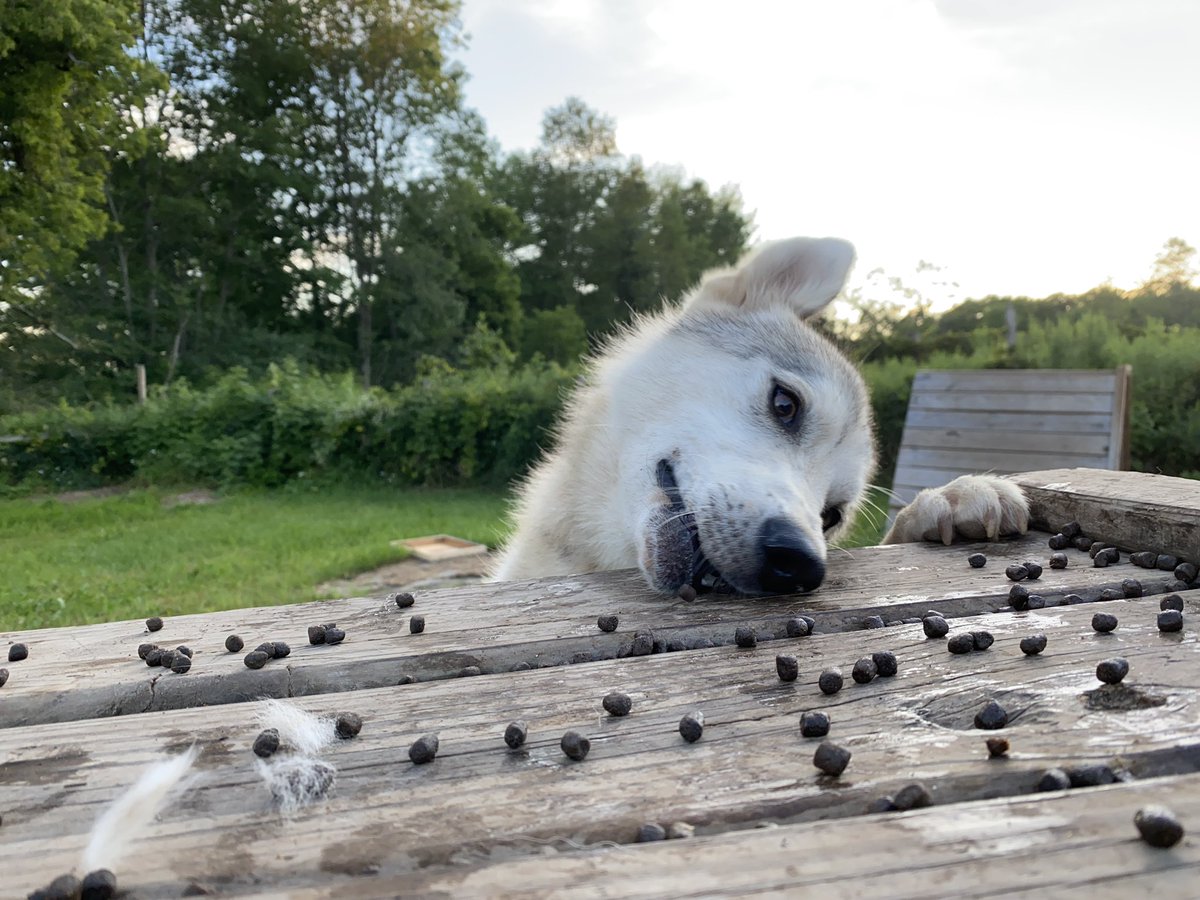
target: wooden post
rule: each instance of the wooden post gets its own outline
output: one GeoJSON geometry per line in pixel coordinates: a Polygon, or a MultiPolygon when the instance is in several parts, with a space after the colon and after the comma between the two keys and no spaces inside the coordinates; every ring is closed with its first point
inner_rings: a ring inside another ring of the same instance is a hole
{"type": "Polygon", "coordinates": [[[139,404],[142,405],[146,404],[147,393],[146,370],[144,364],[136,364],[137,388],[137,395],[139,404]]]}

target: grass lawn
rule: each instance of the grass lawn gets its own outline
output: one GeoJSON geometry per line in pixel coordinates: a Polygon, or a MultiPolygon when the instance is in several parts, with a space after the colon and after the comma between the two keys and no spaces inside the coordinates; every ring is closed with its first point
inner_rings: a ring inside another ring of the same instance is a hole
{"type": "Polygon", "coordinates": [[[503,537],[505,500],[503,491],[395,489],[375,486],[368,489],[342,488],[233,493],[210,505],[164,507],[162,500],[171,493],[152,489],[67,504],[52,499],[0,501],[0,628],[14,630],[317,600],[314,585],[402,558],[404,553],[388,545],[391,539],[443,532],[494,545],[503,537]]]}
{"type": "MultiPolygon", "coordinates": [[[[70,503],[49,499],[0,501],[0,628],[15,630],[318,600],[314,585],[403,558],[388,540],[433,533],[449,533],[495,546],[505,534],[503,491],[327,487],[322,489],[239,492],[208,505],[163,506],[170,492],[151,489],[70,503]]],[[[865,509],[843,547],[878,543],[884,514],[865,509]]],[[[886,495],[874,490],[871,501],[886,510],[886,495]]]]}

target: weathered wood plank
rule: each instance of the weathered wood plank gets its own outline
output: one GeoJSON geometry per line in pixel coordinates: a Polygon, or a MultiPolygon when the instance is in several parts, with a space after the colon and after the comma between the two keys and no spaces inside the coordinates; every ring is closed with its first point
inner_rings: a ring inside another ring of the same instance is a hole
{"type": "MultiPolygon", "coordinates": [[[[993,472],[1004,474],[1033,470],[1068,458],[1073,462],[1086,460],[1088,455],[1053,449],[1016,451],[983,449],[955,449],[939,450],[902,446],[897,459],[897,473],[909,467],[938,468],[964,467],[976,473],[993,472]]],[[[1095,455],[1096,467],[1103,466],[1105,455],[1095,455]]]]}
{"type": "Polygon", "coordinates": [[[943,411],[912,409],[906,419],[906,426],[929,428],[952,428],[998,432],[1054,432],[1069,434],[1109,435],[1112,424],[1112,416],[1107,414],[1079,413],[1069,410],[1044,411],[1039,413],[1014,413],[954,411],[943,411]]]}
{"type": "Polygon", "coordinates": [[[299,703],[312,711],[357,710],[365,719],[363,734],[328,751],[341,773],[335,795],[289,822],[278,821],[256,776],[250,752],[257,704],[133,715],[105,722],[59,723],[0,731],[5,839],[0,848],[2,871],[19,874],[12,886],[26,891],[73,864],[94,816],[165,749],[201,742],[204,779],[143,842],[122,882],[142,897],[175,896],[191,880],[235,894],[259,887],[357,889],[361,872],[396,878],[423,868],[540,852],[547,844],[629,842],[642,821],[687,821],[709,834],[754,824],[859,815],[870,800],[918,779],[930,786],[938,805],[1029,792],[1046,766],[1107,761],[1141,778],[1200,770],[1200,736],[1196,729],[1199,597],[1188,591],[1185,632],[1164,636],[1155,628],[1156,599],[1061,607],[1033,613],[993,613],[959,622],[958,629],[990,629],[997,641],[989,651],[956,657],[914,625],[830,634],[764,644],[752,651],[720,648],[306,698],[299,703]],[[885,647],[897,652],[901,674],[824,697],[813,684],[818,672],[885,647]],[[798,715],[809,709],[825,709],[834,721],[830,737],[855,752],[849,769],[837,782],[817,775],[811,764],[814,742],[798,736],[798,715]],[[989,762],[971,717],[990,698],[1009,709],[1010,758],[989,762]],[[1096,662],[1119,653],[1132,665],[1125,688],[1094,694],[1096,662]],[[403,756],[408,743],[425,732],[438,732],[443,748],[434,764],[414,768],[403,756]],[[567,728],[582,730],[594,741],[584,763],[569,763],[557,747],[567,728]],[[675,729],[680,715],[699,707],[706,715],[706,732],[699,744],[685,745],[675,729]],[[531,740],[523,752],[507,752],[500,740],[504,725],[517,717],[529,722],[531,740]],[[631,695],[635,711],[624,720],[604,716],[598,700],[612,688],[631,695]],[[781,684],[774,671],[774,653],[795,652],[803,667],[800,681],[781,684]],[[1016,643],[1034,630],[1046,633],[1050,644],[1041,657],[1022,656],[1016,643]],[[1097,635],[1088,623],[1098,608],[1118,614],[1121,625],[1112,635],[1097,635]]]}
{"type": "Polygon", "coordinates": [[[1032,519],[1034,526],[1053,531],[1067,521],[1077,520],[1086,532],[1106,541],[1136,550],[1149,549],[1178,556],[1189,561],[1200,562],[1200,481],[1152,474],[1085,469],[1054,469],[1011,476],[1025,491],[1030,501],[1032,519]]]}
{"type": "Polygon", "coordinates": [[[1112,413],[1113,401],[1111,395],[1095,394],[1080,394],[1048,390],[1039,394],[1000,391],[968,392],[914,393],[910,400],[910,409],[943,410],[959,410],[981,412],[1019,412],[1052,413],[1061,406],[1073,413],[1112,413]]]}
{"type": "Polygon", "coordinates": [[[981,392],[1006,390],[1026,392],[1089,393],[1112,395],[1120,380],[1120,370],[997,369],[976,370],[920,370],[914,377],[913,390],[981,392]]]}
{"type": "MultiPolygon", "coordinates": [[[[549,666],[616,655],[638,630],[653,629],[663,640],[730,642],[739,623],[782,636],[787,618],[801,611],[813,616],[822,631],[861,627],[866,617],[878,613],[895,620],[920,614],[933,605],[952,616],[1004,608],[1010,586],[1002,574],[1007,563],[1046,557],[1045,536],[1032,535],[1021,540],[992,545],[914,545],[838,551],[831,555],[826,583],[813,595],[758,599],[708,595],[691,604],[650,592],[635,571],[470,587],[422,594],[414,608],[399,612],[378,598],[359,598],[167,618],[163,631],[148,635],[141,621],[6,634],[2,640],[27,642],[29,659],[8,666],[11,675],[0,702],[0,727],[244,701],[264,696],[285,697],[395,685],[403,674],[423,680],[451,677],[470,665],[487,672],[506,671],[517,664],[549,666]],[[184,676],[149,668],[137,658],[137,644],[151,641],[165,646],[188,645],[194,652],[192,670],[184,676]],[[268,639],[289,642],[292,654],[255,672],[244,667],[244,653],[268,639]],[[347,640],[337,647],[308,645],[306,626],[332,620],[346,630],[347,640]],[[985,570],[970,570],[964,559],[974,549],[983,549],[993,560],[985,570]],[[595,627],[598,614],[619,613],[619,631],[606,635],[595,627]],[[426,615],[428,626],[424,634],[408,634],[409,612],[426,615]],[[223,649],[226,635],[240,633],[247,647],[231,655],[223,649]]],[[[1049,597],[1074,591],[1090,598],[1132,574],[1144,578],[1148,589],[1161,590],[1164,573],[1144,573],[1129,566],[1095,570],[1086,554],[1071,550],[1072,567],[1059,573],[1047,568],[1039,587],[1049,597]]]]}
{"type": "Polygon", "coordinates": [[[938,427],[922,427],[907,425],[904,432],[904,444],[910,448],[1046,452],[1049,447],[1060,459],[1064,456],[1105,459],[1109,451],[1109,434],[1073,435],[1054,430],[1023,431],[970,430],[960,426],[938,427]]]}

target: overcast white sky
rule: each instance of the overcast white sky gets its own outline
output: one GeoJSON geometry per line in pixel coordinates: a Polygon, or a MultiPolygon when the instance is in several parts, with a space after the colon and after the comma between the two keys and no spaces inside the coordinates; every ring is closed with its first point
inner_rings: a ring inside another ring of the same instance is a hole
{"type": "Polygon", "coordinates": [[[874,266],[913,281],[918,259],[932,261],[959,283],[958,299],[992,293],[1042,294],[1085,290],[1108,279],[1123,288],[1144,280],[1163,242],[1173,235],[1200,244],[1200,3],[1195,0],[599,0],[465,0],[467,96],[507,151],[536,144],[543,111],[573,94],[617,119],[619,148],[652,164],[679,165],[713,185],[738,184],[762,240],[799,234],[844,236],[859,246],[858,281],[874,266]]]}

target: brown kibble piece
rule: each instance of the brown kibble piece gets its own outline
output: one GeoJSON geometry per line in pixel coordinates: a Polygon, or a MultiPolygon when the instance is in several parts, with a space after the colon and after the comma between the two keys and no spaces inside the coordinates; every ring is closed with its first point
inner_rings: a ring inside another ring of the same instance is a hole
{"type": "Polygon", "coordinates": [[[1160,599],[1160,610],[1174,610],[1182,613],[1184,606],[1182,597],[1177,594],[1171,594],[1160,599]]]}
{"type": "Polygon", "coordinates": [[[1068,564],[1068,558],[1065,553],[1057,552],[1051,554],[1049,558],[1049,564],[1051,569],[1059,570],[1067,568],[1068,564]]]}
{"type": "Polygon", "coordinates": [[[0,687],[3,687],[6,683],[8,679],[10,674],[8,668],[0,668],[0,687]]]}
{"type": "Polygon", "coordinates": [[[326,629],[324,625],[309,625],[307,631],[308,638],[310,645],[319,645],[326,643],[326,629]]]}
{"type": "Polygon", "coordinates": [[[901,811],[928,807],[933,804],[933,799],[929,790],[920,782],[907,785],[894,795],[892,801],[896,809],[901,811]]]}
{"type": "Polygon", "coordinates": [[[28,656],[28,649],[26,644],[22,643],[15,643],[9,646],[8,657],[8,662],[24,661],[28,656]]]}
{"type": "Polygon", "coordinates": [[[145,625],[148,631],[152,632],[156,632],[162,629],[164,624],[163,619],[157,616],[148,618],[145,622],[145,625]]]}
{"type": "Polygon", "coordinates": [[[98,869],[87,874],[81,882],[81,900],[110,900],[117,894],[117,880],[115,874],[107,869],[98,869]]]}
{"type": "Polygon", "coordinates": [[[694,602],[697,598],[698,594],[695,588],[690,584],[686,584],[681,586],[678,592],[679,598],[685,602],[694,602]]]}
{"type": "Polygon", "coordinates": [[[590,751],[590,742],[587,738],[575,731],[568,731],[561,737],[560,746],[565,755],[575,761],[583,761],[590,751]]]}
{"type": "Polygon", "coordinates": [[[597,620],[597,627],[603,632],[610,633],[617,630],[619,623],[618,615],[600,615],[597,620]]]}
{"type": "Polygon", "coordinates": [[[144,661],[152,650],[158,649],[158,645],[151,643],[141,643],[138,648],[138,655],[140,659],[144,661]]]}
{"type": "Polygon", "coordinates": [[[259,650],[255,650],[246,655],[244,662],[246,666],[251,669],[260,669],[264,667],[269,660],[269,656],[264,652],[259,650]]]}
{"type": "Polygon", "coordinates": [[[803,737],[823,737],[828,734],[830,727],[830,720],[827,714],[820,712],[806,712],[801,715],[800,724],[801,733],[803,737]]]}
{"type": "Polygon", "coordinates": [[[344,641],[346,635],[345,631],[333,625],[327,624],[325,627],[325,644],[330,645],[337,645],[344,641]]]}
{"type": "Polygon", "coordinates": [[[391,601],[395,603],[396,607],[402,609],[410,607],[414,605],[415,601],[414,594],[407,592],[399,592],[391,595],[391,601]]]}
{"type": "Polygon", "coordinates": [[[834,668],[830,668],[823,671],[819,677],[818,681],[818,685],[821,691],[828,695],[834,694],[841,690],[844,680],[840,669],[834,668]]]}
{"type": "Polygon", "coordinates": [[[799,670],[798,662],[795,656],[781,654],[776,656],[776,668],[778,676],[782,682],[792,682],[797,679],[799,670]]]}
{"type": "Polygon", "coordinates": [[[410,633],[415,634],[423,633],[425,626],[425,617],[422,615],[414,615],[409,620],[410,633]]]}
{"type": "Polygon", "coordinates": [[[337,737],[344,740],[354,738],[360,733],[362,726],[362,720],[360,716],[353,712],[342,711],[338,713],[335,720],[335,732],[337,737]]]}
{"type": "Polygon", "coordinates": [[[1137,810],[1134,819],[1135,825],[1144,841],[1152,846],[1165,849],[1173,846],[1181,840],[1184,834],[1184,829],[1172,811],[1162,805],[1150,805],[1137,810]]]}
{"type": "Polygon", "coordinates": [[[852,752],[827,741],[823,741],[817,748],[814,754],[813,765],[825,774],[836,777],[840,775],[846,768],[852,756],[852,752]]]}
{"type": "Polygon", "coordinates": [[[274,728],[268,728],[259,733],[255,740],[252,748],[254,753],[261,758],[266,758],[274,754],[278,749],[280,745],[280,736],[278,730],[274,728]]]}
{"type": "Polygon", "coordinates": [[[430,763],[435,757],[439,748],[439,741],[436,735],[430,734],[421,737],[410,746],[408,753],[411,761],[418,765],[430,763]]]}
{"type": "Polygon", "coordinates": [[[511,749],[516,750],[523,746],[527,738],[528,729],[526,723],[522,720],[511,722],[507,727],[504,734],[504,739],[507,746],[511,749]]]}
{"type": "Polygon", "coordinates": [[[681,719],[679,725],[679,731],[684,740],[690,743],[694,743],[699,740],[703,733],[704,723],[704,717],[702,712],[698,711],[684,715],[681,719]]]}
{"type": "Polygon", "coordinates": [[[623,717],[628,715],[632,707],[632,700],[628,695],[620,692],[611,692],[603,698],[602,703],[604,710],[614,717],[623,717]]]}
{"type": "Polygon", "coordinates": [[[864,657],[857,660],[852,670],[852,677],[855,682],[859,684],[866,684],[872,682],[877,675],[877,668],[872,657],[864,657]]]}
{"type": "Polygon", "coordinates": [[[189,671],[193,662],[189,655],[177,650],[173,652],[168,664],[174,674],[183,674],[189,671]]]}
{"type": "Polygon", "coordinates": [[[235,634],[230,634],[225,641],[225,646],[228,652],[233,653],[240,652],[244,647],[244,642],[241,637],[235,634]]]}
{"type": "Polygon", "coordinates": [[[996,758],[1006,756],[1010,748],[1009,741],[1005,738],[987,738],[986,743],[990,758],[996,758]]]}

